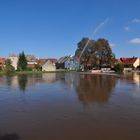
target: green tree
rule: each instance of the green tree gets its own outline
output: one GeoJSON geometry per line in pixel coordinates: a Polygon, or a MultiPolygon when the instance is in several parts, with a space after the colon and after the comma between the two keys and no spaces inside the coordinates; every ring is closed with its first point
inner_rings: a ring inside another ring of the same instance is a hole
{"type": "Polygon", "coordinates": [[[26,57],[24,53],[24,50],[23,52],[19,54],[18,66],[18,70],[23,71],[25,71],[27,68],[27,62],[26,57]]]}
{"type": "Polygon", "coordinates": [[[90,68],[94,67],[98,68],[106,66],[111,66],[113,63],[115,59],[115,55],[114,55],[110,46],[107,40],[105,39],[98,39],[97,41],[88,39],[89,38],[84,38],[76,45],[78,46],[76,52],[75,51],[75,56],[79,58],[80,60],[80,64],[85,66],[83,67],[86,69],[92,69],[90,68]],[[87,45],[87,46],[83,52],[83,50],[86,45],[87,45]],[[84,52],[83,53],[83,54],[80,53],[84,52]],[[81,58],[78,57],[82,56],[81,57],[81,58]],[[88,45],[87,43],[88,41],[88,45]]]}
{"type": "Polygon", "coordinates": [[[11,61],[8,59],[5,63],[4,72],[9,75],[9,74],[13,74],[15,70],[13,66],[11,65],[11,61]]]}
{"type": "Polygon", "coordinates": [[[115,72],[120,73],[120,74],[123,73],[124,67],[124,66],[120,64],[116,64],[114,67],[115,72]]]}

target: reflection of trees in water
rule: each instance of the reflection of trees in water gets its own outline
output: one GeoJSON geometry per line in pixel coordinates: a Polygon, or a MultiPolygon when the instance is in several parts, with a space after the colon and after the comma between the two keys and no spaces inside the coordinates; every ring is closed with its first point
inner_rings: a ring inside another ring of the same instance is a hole
{"type": "Polygon", "coordinates": [[[96,102],[101,103],[106,103],[109,99],[111,95],[112,91],[115,86],[116,82],[116,80],[115,76],[96,75],[82,75],[79,77],[79,81],[76,87],[76,90],[80,101],[82,101],[84,103],[96,102]]]}
{"type": "Polygon", "coordinates": [[[18,78],[19,89],[24,92],[25,92],[27,86],[28,78],[27,80],[27,75],[25,74],[21,75],[19,75],[18,78]]]}
{"type": "Polygon", "coordinates": [[[12,76],[6,76],[6,84],[9,86],[13,85],[12,84],[12,76]]]}
{"type": "Polygon", "coordinates": [[[0,140],[19,140],[19,136],[16,134],[7,134],[3,135],[0,135],[0,140]]]}

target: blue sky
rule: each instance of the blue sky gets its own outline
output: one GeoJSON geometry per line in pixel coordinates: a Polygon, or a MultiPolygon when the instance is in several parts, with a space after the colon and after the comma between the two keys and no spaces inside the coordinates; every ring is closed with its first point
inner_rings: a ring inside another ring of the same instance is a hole
{"type": "Polygon", "coordinates": [[[93,39],[104,38],[108,40],[112,46],[112,48],[117,57],[127,57],[136,56],[140,57],[140,0],[0,0],[0,57],[8,57],[9,54],[13,53],[17,54],[23,50],[28,54],[33,54],[39,57],[54,57],[58,58],[62,56],[70,54],[74,54],[77,47],[77,43],[81,40],[82,37],[89,37],[93,39]],[[96,27],[102,22],[106,19],[108,17],[108,22],[98,31],[94,37],[92,35],[96,27]]]}

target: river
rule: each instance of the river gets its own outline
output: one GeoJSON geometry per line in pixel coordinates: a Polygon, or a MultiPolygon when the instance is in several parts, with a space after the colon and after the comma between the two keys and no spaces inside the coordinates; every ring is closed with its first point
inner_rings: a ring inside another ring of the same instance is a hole
{"type": "Polygon", "coordinates": [[[107,75],[76,74],[59,74],[53,73],[51,74],[35,74],[31,75],[5,76],[0,76],[0,140],[140,140],[140,75],[136,73],[127,76],[107,75]]]}

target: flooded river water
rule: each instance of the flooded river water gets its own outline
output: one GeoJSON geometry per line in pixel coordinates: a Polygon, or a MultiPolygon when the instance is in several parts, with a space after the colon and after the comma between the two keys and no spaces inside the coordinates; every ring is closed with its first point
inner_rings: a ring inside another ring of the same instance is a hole
{"type": "Polygon", "coordinates": [[[57,74],[53,73],[51,74],[25,75],[13,76],[9,77],[5,76],[0,76],[0,140],[140,140],[140,74],[135,74],[127,76],[100,75],[82,74],[57,74]]]}

